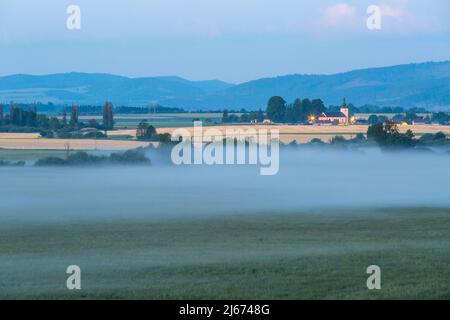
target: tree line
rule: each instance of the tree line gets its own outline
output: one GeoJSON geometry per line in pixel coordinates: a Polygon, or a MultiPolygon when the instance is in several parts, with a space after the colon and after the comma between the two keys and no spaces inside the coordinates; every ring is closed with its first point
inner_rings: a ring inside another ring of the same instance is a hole
{"type": "MultiPolygon", "coordinates": [[[[336,112],[340,111],[340,106],[332,106],[326,107],[321,99],[296,99],[293,103],[289,104],[280,96],[274,96],[269,99],[264,113],[261,109],[255,112],[240,111],[240,116],[227,109],[223,111],[222,120],[223,123],[246,123],[254,121],[261,122],[267,118],[274,122],[281,123],[308,123],[311,117],[317,118],[324,112],[336,112]]],[[[414,108],[406,110],[400,107],[388,107],[382,108],[375,106],[365,106],[358,108],[349,103],[348,106],[350,116],[359,113],[366,113],[370,110],[377,112],[389,114],[395,114],[392,118],[385,115],[370,115],[367,121],[369,125],[386,123],[390,121],[398,123],[406,122],[410,124],[415,121],[421,120],[428,123],[450,124],[450,114],[443,112],[439,112],[428,115],[422,118],[416,113],[428,113],[424,108],[414,108]]]]}
{"type": "Polygon", "coordinates": [[[437,123],[441,125],[446,125],[450,124],[450,116],[448,113],[440,112],[435,113],[421,117],[414,112],[409,111],[403,114],[397,114],[390,118],[384,115],[370,115],[368,119],[368,124],[370,125],[383,123],[391,121],[396,123],[400,123],[404,122],[410,124],[417,120],[421,120],[425,123],[429,124],[433,123],[437,123]]]}
{"type": "Polygon", "coordinates": [[[308,122],[309,117],[314,116],[316,117],[328,110],[321,99],[296,99],[293,103],[289,104],[280,96],[274,96],[269,99],[265,113],[260,109],[258,112],[244,113],[238,117],[236,114],[230,114],[228,110],[225,110],[222,117],[222,122],[226,123],[237,122],[250,122],[254,120],[261,122],[267,117],[269,119],[274,122],[281,123],[304,123],[308,122]]]}
{"type": "Polygon", "coordinates": [[[5,114],[3,105],[0,105],[0,131],[5,132],[34,132],[39,131],[43,136],[50,137],[56,135],[60,137],[70,138],[68,133],[85,128],[93,128],[106,131],[114,129],[114,108],[111,102],[106,102],[103,108],[103,120],[100,125],[94,118],[85,123],[79,120],[79,106],[73,105],[68,113],[66,108],[64,108],[59,118],[55,116],[49,116],[37,112],[36,106],[29,107],[27,110],[14,104],[10,104],[8,112],[5,114]]]}

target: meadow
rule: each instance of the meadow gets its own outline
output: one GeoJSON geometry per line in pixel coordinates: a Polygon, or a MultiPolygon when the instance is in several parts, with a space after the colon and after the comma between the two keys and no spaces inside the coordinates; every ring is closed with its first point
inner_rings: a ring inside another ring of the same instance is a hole
{"type": "Polygon", "coordinates": [[[88,222],[39,224],[26,226],[2,224],[0,228],[0,299],[276,299],[450,299],[450,232],[450,209],[428,208],[399,208],[395,209],[378,209],[310,211],[285,214],[239,215],[220,217],[177,219],[156,222],[128,219],[88,222]],[[68,291],[65,287],[65,267],[75,263],[80,266],[82,273],[82,291],[68,291]],[[366,286],[366,268],[374,264],[380,266],[382,273],[382,290],[369,291],[366,286]]]}
{"type": "MultiPolygon", "coordinates": [[[[115,116],[115,126],[119,129],[135,129],[141,121],[146,121],[156,128],[160,128],[164,127],[171,128],[192,126],[193,120],[201,120],[207,125],[209,124],[220,123],[222,119],[222,113],[169,113],[167,114],[143,114],[129,115],[123,114],[115,116]]],[[[81,116],[80,121],[87,121],[94,118],[96,121],[101,122],[103,118],[100,116],[81,116]]]]}
{"type": "Polygon", "coordinates": [[[282,151],[279,175],[268,177],[260,176],[256,167],[246,166],[214,167],[176,167],[172,166],[63,168],[49,167],[0,168],[0,299],[446,299],[450,299],[450,205],[448,156],[426,153],[385,154],[372,149],[364,152],[309,150],[282,151]],[[66,267],[77,264],[82,270],[82,290],[69,292],[66,287],[66,267]],[[371,291],[366,288],[366,268],[376,264],[382,269],[382,290],[371,291]]]}

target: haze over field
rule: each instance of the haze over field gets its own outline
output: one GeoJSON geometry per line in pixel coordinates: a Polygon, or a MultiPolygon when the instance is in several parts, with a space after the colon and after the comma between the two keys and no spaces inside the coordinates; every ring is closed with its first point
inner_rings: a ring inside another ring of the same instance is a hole
{"type": "Polygon", "coordinates": [[[310,150],[282,151],[280,173],[275,176],[260,176],[258,167],[178,167],[159,165],[157,157],[151,152],[155,165],[148,167],[35,168],[1,168],[0,235],[0,298],[61,299],[304,299],[399,299],[448,298],[450,200],[448,154],[417,153],[413,152],[388,154],[371,148],[365,152],[310,150]],[[383,267],[383,291],[367,291],[365,268],[373,263],[383,267]],[[68,291],[65,286],[67,266],[74,264],[82,267],[82,291],[68,291]]]}
{"type": "Polygon", "coordinates": [[[113,0],[42,1],[0,0],[0,299],[145,299],[160,300],[369,299],[450,299],[450,114],[450,29],[448,0],[328,0],[309,1],[289,0],[113,0]],[[215,163],[223,161],[227,163],[256,162],[260,165],[177,165],[173,163],[215,163]],[[381,287],[372,288],[368,279],[380,280],[378,272],[369,276],[370,265],[382,270],[381,287]],[[239,146],[251,146],[244,152],[236,152],[239,146]],[[70,265],[82,273],[70,275],[70,265]]]}
{"type": "Polygon", "coordinates": [[[311,150],[281,152],[280,173],[272,177],[259,176],[259,167],[232,166],[226,167],[179,167],[154,165],[150,167],[51,168],[0,168],[2,177],[0,211],[0,221],[10,221],[31,222],[77,220],[144,219],[152,220],[209,215],[220,216],[234,214],[301,212],[308,209],[337,209],[375,207],[417,206],[450,207],[450,193],[448,189],[450,174],[447,155],[423,153],[387,154],[374,150],[369,150],[365,153],[311,150]]]}

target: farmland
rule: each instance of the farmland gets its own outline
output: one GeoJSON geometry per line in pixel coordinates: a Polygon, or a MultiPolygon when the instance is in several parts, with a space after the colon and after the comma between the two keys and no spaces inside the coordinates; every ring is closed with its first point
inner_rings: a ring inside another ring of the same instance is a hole
{"type": "Polygon", "coordinates": [[[74,150],[126,150],[146,146],[150,143],[146,142],[142,142],[129,140],[116,140],[72,139],[48,139],[40,138],[36,135],[31,135],[27,134],[27,136],[23,138],[23,134],[7,134],[7,138],[4,138],[4,134],[0,133],[0,149],[19,149],[50,150],[63,150],[67,149],[74,150]]]}
{"type": "MultiPolygon", "coordinates": [[[[115,118],[115,126],[119,129],[135,129],[140,121],[147,121],[156,128],[166,127],[170,128],[181,127],[187,127],[192,125],[194,119],[201,120],[207,125],[207,123],[213,124],[222,122],[221,121],[222,114],[218,113],[175,113],[171,114],[149,114],[127,115],[117,115],[115,118]]],[[[103,120],[101,116],[81,116],[80,120],[85,122],[91,119],[99,121],[103,120]]]]}
{"type": "MultiPolygon", "coordinates": [[[[373,299],[449,299],[450,289],[447,279],[450,275],[450,210],[448,157],[426,153],[411,153],[406,162],[404,154],[367,153],[306,149],[301,152],[282,150],[279,175],[269,177],[259,176],[257,168],[244,166],[188,167],[165,166],[133,167],[1,167],[2,182],[0,186],[0,298],[51,299],[373,299]],[[82,291],[66,290],[66,267],[77,264],[82,270],[82,291]],[[382,291],[368,291],[366,267],[376,264],[382,269],[382,291]]],[[[62,156],[64,151],[0,150],[13,158],[50,154],[62,156]]]]}
{"type": "MultiPolygon", "coordinates": [[[[225,132],[227,129],[234,130],[238,129],[247,130],[251,128],[257,130],[264,129],[269,130],[274,129],[279,130],[280,136],[280,140],[284,143],[289,143],[293,141],[300,143],[306,143],[315,138],[320,139],[326,143],[336,136],[341,136],[347,139],[354,138],[358,133],[367,134],[368,125],[340,126],[315,126],[293,125],[277,125],[263,126],[259,125],[253,126],[224,126],[220,125],[213,128],[225,132]]],[[[428,133],[436,133],[441,131],[450,136],[450,126],[439,126],[427,125],[425,126],[399,126],[400,132],[404,133],[408,130],[412,130],[418,136],[428,133]]],[[[172,128],[162,128],[158,130],[163,133],[166,132],[171,133],[175,130],[172,128]]],[[[193,136],[193,126],[186,128],[193,136]]],[[[204,133],[207,129],[203,129],[204,133]]],[[[130,134],[133,132],[127,132],[130,134]]]]}
{"type": "Polygon", "coordinates": [[[447,281],[450,276],[450,213],[448,209],[405,208],[325,212],[315,211],[292,214],[253,215],[198,219],[184,219],[161,222],[122,220],[89,223],[41,224],[27,227],[2,224],[0,236],[0,270],[2,274],[0,298],[51,299],[400,299],[450,299],[450,288],[447,281]],[[82,269],[82,290],[76,293],[65,290],[65,267],[76,262],[82,269]],[[366,268],[374,263],[382,268],[382,291],[368,291],[366,285],[366,268]]]}
{"type": "MultiPolygon", "coordinates": [[[[114,150],[124,150],[149,145],[144,142],[133,141],[136,136],[136,130],[134,129],[120,129],[108,132],[109,140],[97,139],[99,140],[87,139],[45,139],[39,138],[39,134],[7,133],[0,133],[0,148],[11,149],[53,149],[60,150],[66,148],[68,143],[71,149],[76,150],[93,150],[97,149],[114,150]]],[[[315,138],[320,139],[326,143],[336,136],[341,136],[347,139],[353,138],[359,133],[366,133],[368,127],[364,125],[346,126],[329,126],[273,125],[267,126],[239,125],[231,126],[215,125],[214,128],[224,132],[228,129],[234,130],[239,129],[277,129],[280,133],[280,140],[284,143],[289,143],[293,141],[300,143],[306,143],[315,138]]],[[[418,136],[428,133],[436,133],[441,131],[450,136],[450,126],[421,125],[423,126],[400,126],[400,132],[406,132],[409,128],[418,136]]],[[[179,127],[158,127],[158,133],[171,133],[179,127]]],[[[193,133],[193,122],[184,128],[193,133]]]]}

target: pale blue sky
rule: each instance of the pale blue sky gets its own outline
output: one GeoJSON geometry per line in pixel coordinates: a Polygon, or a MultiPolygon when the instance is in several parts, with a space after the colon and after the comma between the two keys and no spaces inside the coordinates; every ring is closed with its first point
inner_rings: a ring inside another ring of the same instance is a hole
{"type": "Polygon", "coordinates": [[[0,0],[0,75],[20,73],[42,74],[75,71],[112,73],[131,76],[177,75],[195,80],[206,79],[220,79],[232,82],[241,82],[257,78],[295,73],[333,73],[352,69],[414,62],[450,60],[450,0],[318,0],[314,1],[286,0],[90,0],[39,0],[0,0]],[[379,5],[383,14],[381,31],[369,31],[366,26],[366,9],[370,4],[379,5]],[[69,31],[66,27],[66,7],[71,4],[79,5],[82,12],[81,31],[69,31]]]}

